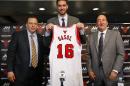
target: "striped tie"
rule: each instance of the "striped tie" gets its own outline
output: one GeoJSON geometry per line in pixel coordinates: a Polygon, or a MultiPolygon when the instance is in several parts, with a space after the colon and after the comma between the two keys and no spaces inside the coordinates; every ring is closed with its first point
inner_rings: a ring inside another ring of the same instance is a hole
{"type": "Polygon", "coordinates": [[[32,58],[31,63],[32,67],[36,68],[37,66],[38,61],[37,61],[36,48],[33,38],[34,35],[31,35],[31,40],[32,52],[32,58]]]}

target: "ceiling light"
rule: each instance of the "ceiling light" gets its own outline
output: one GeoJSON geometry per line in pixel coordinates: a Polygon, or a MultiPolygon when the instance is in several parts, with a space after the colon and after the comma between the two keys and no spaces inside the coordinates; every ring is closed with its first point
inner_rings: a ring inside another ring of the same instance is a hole
{"type": "Polygon", "coordinates": [[[93,11],[99,10],[99,8],[93,8],[93,11]]]}
{"type": "Polygon", "coordinates": [[[129,14],[129,11],[126,11],[125,14],[129,14]]]}
{"type": "Polygon", "coordinates": [[[44,8],[39,8],[40,11],[44,11],[46,9],[44,8]]]}

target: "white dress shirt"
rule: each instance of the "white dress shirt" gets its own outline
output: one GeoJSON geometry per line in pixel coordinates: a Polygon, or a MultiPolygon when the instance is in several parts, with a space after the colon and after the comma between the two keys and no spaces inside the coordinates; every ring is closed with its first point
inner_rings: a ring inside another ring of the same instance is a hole
{"type": "Polygon", "coordinates": [[[68,16],[66,13],[64,16],[62,16],[58,15],[58,19],[60,24],[61,27],[62,25],[63,20],[62,22],[63,17],[64,18],[65,26],[67,26],[68,16]]]}
{"type": "Polygon", "coordinates": [[[28,37],[30,50],[30,62],[29,66],[31,66],[32,55],[32,51],[31,40],[31,35],[33,35],[33,38],[36,48],[37,59],[38,61],[38,45],[37,36],[36,32],[32,34],[33,33],[31,33],[27,30],[28,37]]]}

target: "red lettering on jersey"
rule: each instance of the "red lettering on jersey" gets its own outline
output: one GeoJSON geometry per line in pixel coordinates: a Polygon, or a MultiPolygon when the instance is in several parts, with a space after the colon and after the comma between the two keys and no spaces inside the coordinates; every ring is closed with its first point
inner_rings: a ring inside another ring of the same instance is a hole
{"type": "MultiPolygon", "coordinates": [[[[73,51],[74,46],[71,44],[66,44],[65,47],[65,57],[68,58],[73,58],[74,56],[74,49],[73,51]]],[[[63,48],[62,44],[59,44],[57,47],[58,51],[57,58],[61,59],[62,57],[63,59],[63,54],[62,50],[63,48]]]]}

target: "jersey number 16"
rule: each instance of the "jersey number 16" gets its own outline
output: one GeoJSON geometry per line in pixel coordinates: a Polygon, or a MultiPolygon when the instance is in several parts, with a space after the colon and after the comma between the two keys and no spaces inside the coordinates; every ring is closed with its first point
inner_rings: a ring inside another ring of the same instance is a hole
{"type": "MultiPolygon", "coordinates": [[[[65,47],[65,57],[68,58],[73,58],[74,54],[73,48],[75,47],[71,44],[66,44],[65,47]]],[[[58,48],[58,53],[57,58],[63,58],[62,47],[63,47],[62,44],[60,44],[56,47],[58,48]]]]}

